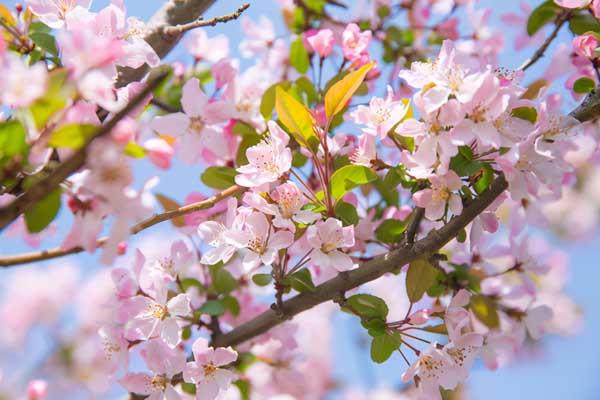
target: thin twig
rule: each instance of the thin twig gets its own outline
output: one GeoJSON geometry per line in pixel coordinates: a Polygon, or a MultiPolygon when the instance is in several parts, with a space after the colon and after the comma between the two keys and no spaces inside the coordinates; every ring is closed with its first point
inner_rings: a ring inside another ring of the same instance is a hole
{"type": "Polygon", "coordinates": [[[107,134],[124,118],[139,106],[166,77],[168,73],[158,73],[155,77],[149,80],[142,91],[135,96],[125,107],[106,123],[98,128],[95,133],[91,136],[83,147],[78,150],[69,158],[61,164],[47,176],[34,185],[10,203],[0,209],[0,231],[22,214],[60,185],[61,183],[85,164],[87,149],[91,142],[97,138],[107,134]]]}
{"type": "Polygon", "coordinates": [[[165,102],[157,98],[154,98],[151,100],[151,104],[161,109],[166,112],[171,113],[175,113],[181,111],[181,110],[168,104],[165,102]]]}
{"type": "Polygon", "coordinates": [[[172,26],[167,26],[163,27],[163,34],[170,36],[175,36],[183,34],[183,33],[196,28],[208,26],[214,26],[220,23],[224,23],[239,18],[244,11],[250,7],[249,3],[244,3],[235,11],[229,14],[224,15],[205,20],[201,18],[189,23],[172,26]]]}
{"type": "MultiPolygon", "coordinates": [[[[222,200],[246,190],[246,188],[235,185],[205,200],[180,207],[180,208],[155,215],[131,227],[129,232],[134,235],[145,229],[164,221],[197,211],[208,209],[212,207],[222,200]]],[[[6,267],[35,262],[66,256],[67,255],[79,253],[85,251],[81,246],[68,249],[56,248],[52,249],[5,257],[0,258],[0,267],[6,267]]],[[[106,237],[97,240],[97,246],[100,247],[109,239],[106,237]]]]}
{"type": "Polygon", "coordinates": [[[423,217],[425,212],[424,208],[417,207],[414,211],[413,215],[406,232],[406,242],[410,244],[414,242],[415,237],[419,229],[420,223],[423,217]]]}
{"type": "Polygon", "coordinates": [[[566,10],[557,16],[554,29],[548,37],[536,51],[533,56],[523,63],[519,68],[519,70],[524,71],[526,70],[539,60],[544,54],[547,49],[551,43],[556,37],[558,33],[566,21],[567,22],[569,20],[572,14],[571,11],[566,10]]]}

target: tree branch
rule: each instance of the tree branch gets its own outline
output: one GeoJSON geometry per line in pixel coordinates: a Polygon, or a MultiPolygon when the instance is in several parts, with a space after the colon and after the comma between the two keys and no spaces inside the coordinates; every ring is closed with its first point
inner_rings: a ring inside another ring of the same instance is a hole
{"type": "MultiPolygon", "coordinates": [[[[146,42],[150,44],[158,56],[162,59],[177,45],[182,36],[181,34],[171,35],[165,35],[162,30],[166,27],[190,23],[196,20],[211,6],[215,3],[215,0],[169,0],[156,12],[147,24],[147,30],[143,38],[146,42]]],[[[141,67],[136,69],[125,67],[119,68],[119,75],[117,81],[117,87],[126,86],[128,83],[141,80],[150,68],[146,64],[141,67]]]]}
{"type": "MultiPolygon", "coordinates": [[[[177,209],[158,214],[140,222],[129,229],[133,236],[143,230],[144,230],[161,222],[194,212],[211,208],[219,202],[224,199],[245,191],[247,188],[235,185],[207,199],[184,206],[177,209]]],[[[82,247],[76,247],[68,249],[59,248],[52,249],[4,257],[0,258],[0,267],[6,267],[24,264],[56,258],[78,253],[85,251],[82,247]]],[[[109,239],[105,237],[97,240],[97,246],[100,247],[109,239]]]]}
{"type": "Polygon", "coordinates": [[[173,26],[167,26],[163,27],[163,34],[171,36],[175,35],[180,35],[190,30],[201,27],[210,26],[214,26],[220,23],[224,23],[239,18],[244,11],[249,8],[250,4],[245,3],[235,11],[229,14],[212,18],[207,20],[202,19],[201,17],[195,21],[188,23],[184,24],[180,24],[173,26]]]}
{"type": "Polygon", "coordinates": [[[121,120],[134,110],[141,103],[148,97],[151,93],[166,77],[168,73],[158,73],[156,77],[151,78],[147,83],[142,91],[133,98],[126,106],[107,122],[99,127],[93,135],[87,140],[86,144],[44,178],[32,186],[9,204],[0,209],[0,231],[37,202],[42,199],[51,191],[72,174],[84,165],[88,146],[94,140],[110,132],[117,124],[121,120]]]}
{"type": "Polygon", "coordinates": [[[214,339],[212,345],[220,347],[240,344],[267,331],[271,328],[296,315],[319,304],[330,300],[349,290],[376,279],[409,263],[419,258],[428,256],[442,247],[451,240],[477,216],[487,208],[508,186],[507,182],[503,176],[499,176],[485,192],[464,209],[461,215],[453,217],[448,223],[438,230],[433,230],[423,239],[411,244],[407,243],[398,249],[386,254],[378,256],[372,260],[362,264],[356,269],[342,273],[318,286],[313,292],[307,292],[299,294],[283,303],[283,312],[270,309],[251,320],[239,326],[233,330],[214,339]]]}
{"type": "Polygon", "coordinates": [[[563,10],[557,17],[555,21],[555,27],[551,33],[533,55],[533,56],[524,62],[519,68],[519,70],[524,71],[526,70],[538,61],[544,54],[547,49],[551,43],[556,37],[558,33],[564,24],[566,22],[571,18],[572,12],[568,10],[563,10]]]}

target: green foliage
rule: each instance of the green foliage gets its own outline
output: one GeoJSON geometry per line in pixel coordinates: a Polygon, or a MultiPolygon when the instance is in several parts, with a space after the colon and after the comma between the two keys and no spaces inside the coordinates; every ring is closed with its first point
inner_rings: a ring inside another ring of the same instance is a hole
{"type": "Polygon", "coordinates": [[[424,259],[419,259],[410,263],[406,278],[406,289],[409,300],[414,303],[420,300],[430,287],[435,283],[438,276],[438,270],[428,261],[424,259]]]}
{"type": "Polygon", "coordinates": [[[587,77],[583,77],[578,79],[574,82],[573,89],[575,93],[584,94],[591,92],[595,87],[595,81],[587,77]]]}
{"type": "Polygon", "coordinates": [[[395,351],[401,346],[402,340],[398,333],[385,333],[385,334],[377,336],[372,339],[370,352],[372,360],[377,363],[382,363],[386,361],[392,354],[395,351]]]}
{"type": "Polygon", "coordinates": [[[340,219],[345,226],[350,225],[354,225],[358,223],[359,219],[356,208],[352,204],[342,201],[338,201],[335,207],[335,214],[338,219],[340,219]]]}
{"type": "Polygon", "coordinates": [[[482,295],[475,295],[471,297],[470,305],[470,309],[479,320],[491,329],[495,329],[499,327],[500,322],[495,303],[490,297],[482,295]]]}
{"type": "Polygon", "coordinates": [[[27,230],[31,233],[39,233],[51,223],[58,214],[61,204],[61,190],[57,188],[44,197],[25,212],[25,219],[27,230]]]}
{"type": "Polygon", "coordinates": [[[309,67],[309,58],[308,53],[303,43],[302,39],[299,35],[291,44],[290,49],[290,53],[289,57],[290,63],[299,73],[303,74],[307,72],[309,67]]]}
{"type": "Polygon", "coordinates": [[[358,294],[352,296],[346,300],[346,304],[350,310],[357,313],[360,317],[369,319],[373,318],[377,318],[385,320],[389,312],[388,306],[383,299],[369,294],[358,294]]]}
{"type": "Polygon", "coordinates": [[[527,32],[531,37],[540,30],[544,26],[555,19],[560,11],[560,8],[555,4],[553,0],[548,0],[543,3],[533,10],[528,19],[527,24],[527,32]]]}
{"type": "Polygon", "coordinates": [[[399,220],[393,219],[389,219],[384,221],[378,227],[375,232],[376,238],[380,241],[386,243],[394,243],[398,242],[401,238],[406,229],[406,222],[399,220]]]}
{"type": "Polygon", "coordinates": [[[266,286],[270,284],[272,280],[272,278],[271,274],[264,273],[260,273],[252,276],[252,280],[256,285],[261,286],[266,286]]]}
{"type": "Polygon", "coordinates": [[[334,172],[331,178],[331,192],[334,198],[339,200],[349,191],[359,186],[373,181],[377,179],[377,174],[368,167],[356,165],[347,165],[334,172]]]}
{"type": "Polygon", "coordinates": [[[306,268],[304,268],[286,277],[286,281],[290,284],[293,289],[299,292],[311,292],[315,290],[315,285],[314,285],[310,271],[306,268]]]}
{"type": "Polygon", "coordinates": [[[225,312],[225,308],[222,302],[218,300],[208,300],[202,305],[198,311],[202,314],[205,314],[213,316],[222,316],[225,312]]]}
{"type": "Polygon", "coordinates": [[[207,168],[201,176],[201,179],[204,184],[209,187],[222,190],[230,187],[235,184],[235,177],[237,173],[234,168],[222,166],[212,166],[207,168]]]}
{"type": "Polygon", "coordinates": [[[25,162],[27,157],[28,151],[26,140],[26,132],[24,127],[17,119],[0,123],[0,180],[3,179],[1,172],[2,168],[9,164],[17,163],[19,165],[25,162]]]}
{"type": "Polygon", "coordinates": [[[53,131],[50,136],[48,144],[52,147],[59,148],[65,148],[78,149],[84,146],[93,135],[97,129],[97,126],[86,124],[66,124],[53,131]]]}

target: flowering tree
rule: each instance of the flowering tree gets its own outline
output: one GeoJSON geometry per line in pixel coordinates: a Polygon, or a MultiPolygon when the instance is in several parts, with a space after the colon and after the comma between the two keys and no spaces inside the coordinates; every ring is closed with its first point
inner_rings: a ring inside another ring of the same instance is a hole
{"type": "MultiPolygon", "coordinates": [[[[514,71],[496,65],[504,38],[489,22],[490,12],[467,0],[370,0],[357,10],[335,0],[279,0],[288,34],[277,36],[271,20],[244,18],[248,4],[211,19],[200,18],[214,0],[169,0],[148,23],[127,15],[123,0],[92,12],[90,0],[30,0],[11,9],[0,4],[0,232],[36,247],[49,236],[63,235],[61,247],[0,256],[2,268],[43,261],[41,268],[19,267],[7,279],[0,310],[2,344],[18,351],[30,332],[44,324],[56,343],[25,379],[28,399],[61,398],[80,389],[99,397],[125,390],[134,398],[260,399],[275,398],[321,399],[334,389],[329,347],[329,317],[338,310],[351,314],[369,336],[372,362],[383,363],[396,353],[405,361],[402,393],[372,394],[365,398],[458,399],[471,367],[479,357],[490,370],[510,364],[530,343],[546,334],[569,334],[581,319],[576,306],[563,292],[567,260],[544,241],[551,234],[576,239],[594,232],[597,216],[595,191],[600,94],[594,90],[600,78],[600,0],[554,0],[502,17],[517,32],[516,49],[530,48],[531,57],[514,71]],[[177,164],[201,167],[203,188],[184,181],[184,193],[163,194],[156,177],[140,183],[132,168],[142,162],[177,180],[177,164]],[[170,220],[178,235],[158,241],[150,251],[129,245],[133,235],[170,220]],[[229,54],[229,39],[203,28],[225,23],[236,27],[240,16],[244,39],[238,46],[247,68],[229,54]],[[64,256],[82,252],[99,253],[102,268],[82,281],[64,256]],[[562,28],[572,31],[573,41],[558,46],[546,72],[533,75],[529,68],[543,60],[562,28]],[[194,60],[193,64],[160,61],[181,41],[194,60]],[[579,104],[569,111],[560,106],[565,93],[579,104]],[[583,213],[590,217],[575,230],[570,223],[583,213]],[[566,78],[562,90],[554,82],[566,78]],[[174,199],[186,195],[184,205],[174,199]]],[[[21,396],[25,389],[15,384],[12,395],[21,396]]]]}

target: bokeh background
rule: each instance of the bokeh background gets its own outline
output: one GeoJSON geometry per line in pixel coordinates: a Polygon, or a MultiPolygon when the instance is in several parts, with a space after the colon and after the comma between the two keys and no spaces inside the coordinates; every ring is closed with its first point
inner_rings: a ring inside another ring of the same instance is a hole
{"type": "MultiPolygon", "coordinates": [[[[475,400],[531,399],[558,400],[570,399],[587,400],[600,399],[600,348],[598,338],[600,327],[600,269],[598,263],[600,252],[600,235],[574,243],[562,241],[552,236],[547,237],[554,247],[564,250],[570,258],[571,272],[566,291],[581,307],[584,315],[584,328],[575,336],[566,338],[548,337],[536,346],[517,363],[507,368],[492,372],[477,363],[468,381],[468,396],[475,400]]],[[[400,384],[400,375],[406,367],[396,354],[386,364],[378,365],[371,362],[365,333],[355,318],[337,313],[334,318],[332,347],[334,354],[334,373],[340,385],[365,390],[378,387],[394,387],[400,384]]],[[[33,335],[19,352],[8,352],[0,346],[0,387],[15,382],[32,372],[35,378],[35,369],[52,345],[50,340],[41,332],[33,335]]],[[[205,191],[199,178],[202,170],[201,166],[189,167],[175,162],[173,168],[167,172],[159,171],[143,160],[135,162],[138,185],[150,176],[158,175],[161,179],[157,190],[181,201],[191,191],[205,191]]],[[[515,33],[525,26],[506,26],[499,17],[508,12],[520,12],[520,2],[516,0],[481,0],[476,7],[490,7],[493,13],[490,22],[494,26],[501,26],[505,47],[499,60],[500,65],[509,68],[517,68],[534,50],[530,48],[520,52],[514,50],[515,33]]],[[[130,247],[164,246],[166,252],[175,231],[168,224],[162,224],[143,232],[132,240],[130,247]]],[[[273,20],[280,34],[286,32],[278,7],[274,0],[244,0],[252,4],[245,16],[255,19],[263,14],[273,20]]],[[[243,37],[239,21],[206,29],[210,36],[223,32],[230,40],[231,56],[238,56],[237,45],[243,37]]],[[[126,0],[128,14],[147,20],[165,0],[126,0]]],[[[58,246],[71,223],[70,212],[64,208],[54,224],[56,231],[53,237],[43,240],[42,247],[58,246]]],[[[526,73],[525,83],[532,81],[547,68],[556,42],[570,42],[571,34],[565,28],[548,51],[548,55],[526,73]]],[[[82,254],[68,257],[68,261],[79,266],[82,276],[94,273],[100,267],[97,255],[82,254]]],[[[0,232],[0,255],[31,251],[20,239],[10,237],[4,232],[0,232]]],[[[227,14],[239,6],[242,0],[220,0],[208,12],[206,17],[227,14]]],[[[192,61],[181,45],[169,55],[168,60],[192,61]]],[[[0,275],[0,300],[6,291],[5,285],[12,270],[1,270],[0,275]]],[[[35,266],[22,266],[17,268],[52,268],[56,261],[48,261],[35,266]]],[[[565,91],[565,111],[576,104],[565,91]]],[[[99,9],[109,1],[94,0],[92,8],[99,9]]],[[[533,7],[539,4],[540,0],[523,1],[533,7]]],[[[16,2],[3,0],[0,3],[13,7],[16,2]]],[[[124,394],[115,392],[106,396],[111,398],[124,394]]],[[[562,82],[555,82],[555,88],[562,88],[562,82]]],[[[380,97],[384,92],[384,88],[380,88],[380,97]]],[[[0,320],[0,330],[4,329],[0,320]]],[[[67,314],[65,324],[69,323],[67,314]]]]}

